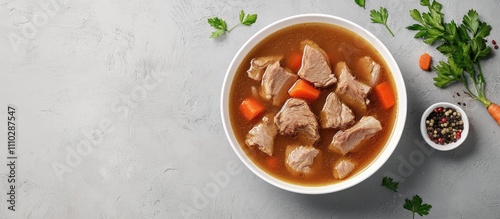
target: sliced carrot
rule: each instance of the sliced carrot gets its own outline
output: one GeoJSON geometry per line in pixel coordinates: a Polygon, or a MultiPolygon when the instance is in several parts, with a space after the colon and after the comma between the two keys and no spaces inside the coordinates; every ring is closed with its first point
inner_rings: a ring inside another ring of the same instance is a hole
{"type": "Polygon", "coordinates": [[[499,126],[500,124],[500,106],[494,103],[491,103],[487,108],[487,109],[489,113],[495,120],[498,124],[499,126]]]}
{"type": "Polygon", "coordinates": [[[271,169],[276,169],[278,166],[278,162],[279,162],[277,158],[275,157],[269,157],[266,159],[266,163],[267,167],[269,167],[271,169]]]}
{"type": "Polygon", "coordinates": [[[423,53],[420,57],[419,61],[419,65],[422,70],[429,71],[430,69],[431,62],[432,58],[428,53],[423,53]]]}
{"type": "Polygon", "coordinates": [[[291,69],[292,71],[296,72],[301,68],[302,62],[302,53],[297,51],[293,52],[292,52],[288,58],[286,63],[287,67],[291,69]]]}
{"type": "Polygon", "coordinates": [[[391,87],[388,82],[384,82],[379,84],[374,88],[374,90],[381,104],[384,109],[388,109],[395,105],[395,96],[393,91],[391,87]]]}
{"type": "Polygon", "coordinates": [[[291,97],[304,99],[311,102],[317,99],[320,93],[320,91],[319,90],[315,88],[307,82],[303,80],[299,79],[289,90],[289,94],[291,97]]]}
{"type": "Polygon", "coordinates": [[[246,98],[240,105],[239,108],[245,118],[249,121],[253,119],[257,116],[264,111],[265,108],[261,103],[254,99],[250,98],[246,98]]]}

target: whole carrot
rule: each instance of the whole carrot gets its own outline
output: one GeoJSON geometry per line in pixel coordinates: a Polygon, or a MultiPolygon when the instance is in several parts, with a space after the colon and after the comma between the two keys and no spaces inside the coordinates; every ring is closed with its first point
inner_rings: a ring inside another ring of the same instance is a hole
{"type": "MultiPolygon", "coordinates": [[[[491,53],[491,49],[486,43],[486,39],[490,34],[492,26],[480,20],[477,11],[471,9],[463,16],[462,23],[450,22],[445,22],[441,4],[435,0],[421,0],[420,3],[428,8],[428,12],[421,12],[417,9],[410,10],[410,15],[417,23],[407,27],[408,30],[418,31],[414,37],[423,39],[424,43],[431,45],[437,44],[437,50],[447,57],[447,60],[439,61],[434,68],[437,75],[434,79],[434,85],[440,88],[444,88],[453,83],[460,83],[464,85],[466,91],[472,98],[481,102],[487,109],[490,114],[500,126],[500,107],[496,104],[491,102],[487,99],[485,91],[486,82],[483,72],[481,62],[486,60],[491,53]]],[[[422,69],[426,69],[429,58],[425,53],[420,60],[422,69]]]]}
{"type": "Polygon", "coordinates": [[[498,124],[499,126],[500,124],[500,106],[497,104],[491,102],[487,109],[489,113],[495,120],[498,124]]]}

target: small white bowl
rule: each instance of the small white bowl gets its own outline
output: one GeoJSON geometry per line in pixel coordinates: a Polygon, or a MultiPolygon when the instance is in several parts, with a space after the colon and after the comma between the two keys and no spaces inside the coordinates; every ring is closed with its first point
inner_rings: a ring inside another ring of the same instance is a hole
{"type": "Polygon", "coordinates": [[[464,110],[458,106],[454,104],[446,102],[440,102],[430,106],[423,114],[421,120],[420,128],[422,136],[429,145],[437,150],[444,151],[448,151],[456,148],[462,144],[468,136],[469,128],[469,123],[468,118],[464,110]],[[434,143],[430,138],[427,133],[426,120],[432,111],[439,107],[448,108],[452,108],[461,114],[463,122],[464,127],[461,134],[461,138],[457,141],[452,143],[442,145],[434,143]]]}

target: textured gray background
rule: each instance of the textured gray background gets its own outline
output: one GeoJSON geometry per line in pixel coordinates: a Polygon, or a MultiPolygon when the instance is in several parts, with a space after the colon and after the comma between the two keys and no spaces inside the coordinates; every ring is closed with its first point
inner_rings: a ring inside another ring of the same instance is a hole
{"type": "MultiPolygon", "coordinates": [[[[195,1],[171,0],[160,1],[66,0],[52,1],[0,0],[0,124],[5,124],[7,103],[18,107],[18,184],[16,213],[6,210],[7,176],[5,134],[0,135],[0,218],[181,218],[190,213],[192,217],[237,218],[411,218],[410,213],[402,207],[405,198],[418,194],[434,206],[428,218],[500,218],[500,147],[499,128],[480,104],[463,95],[459,97],[453,94],[463,90],[459,85],[441,91],[432,85],[432,74],[419,70],[417,59],[422,52],[430,52],[438,61],[441,57],[434,48],[412,38],[414,32],[406,31],[405,26],[412,24],[408,11],[413,8],[421,8],[416,0],[367,1],[367,9],[359,8],[353,0],[277,1],[195,1]],[[382,168],[365,182],[342,192],[315,196],[295,194],[275,188],[258,178],[243,166],[231,149],[223,131],[220,117],[219,96],[225,72],[234,54],[251,35],[267,25],[285,17],[303,13],[324,13],[349,19],[369,30],[382,40],[393,54],[403,73],[409,96],[407,122],[403,136],[394,154],[382,168]],[[451,152],[429,152],[429,146],[423,146],[418,127],[419,116],[427,106],[437,101],[464,102],[471,122],[471,132],[465,144],[451,152]],[[227,20],[229,26],[237,23],[239,9],[258,14],[258,21],[252,27],[239,27],[225,37],[215,40],[208,38],[212,29],[205,20],[215,15],[227,20]],[[396,35],[393,39],[382,25],[369,23],[369,10],[385,6],[390,12],[389,24],[396,35]],[[395,174],[401,182],[399,193],[393,193],[378,185],[385,174],[395,174]],[[81,142],[89,142],[85,134],[96,129],[107,129],[89,148],[82,147],[81,142]],[[410,163],[408,168],[398,168],[406,162],[410,163]],[[47,2],[57,2],[46,10],[47,2]],[[213,175],[221,177],[222,181],[214,180],[213,175]],[[56,170],[63,171],[59,178],[56,170]]],[[[462,1],[442,0],[447,20],[458,19],[470,8],[477,9],[482,18],[493,26],[490,39],[500,38],[499,1],[462,1]]],[[[484,63],[489,99],[500,103],[500,65],[494,49],[491,59],[484,63]]],[[[6,125],[0,125],[0,133],[6,133],[6,125]]]]}

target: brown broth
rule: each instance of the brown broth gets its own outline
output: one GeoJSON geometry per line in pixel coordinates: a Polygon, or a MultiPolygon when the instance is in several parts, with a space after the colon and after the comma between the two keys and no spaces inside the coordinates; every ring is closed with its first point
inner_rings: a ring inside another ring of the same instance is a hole
{"type": "MultiPolygon", "coordinates": [[[[315,158],[311,173],[307,175],[292,175],[285,166],[285,150],[288,145],[302,145],[296,139],[278,134],[275,140],[273,156],[279,160],[277,169],[270,169],[266,164],[266,160],[270,157],[256,148],[249,148],[244,142],[247,134],[252,127],[261,121],[262,116],[270,113],[275,115],[282,107],[275,107],[261,99],[259,100],[266,105],[266,112],[249,122],[242,116],[238,108],[240,103],[247,97],[252,96],[251,87],[253,86],[260,89],[260,83],[249,78],[246,72],[249,68],[251,58],[272,55],[284,55],[284,61],[294,51],[301,51],[300,44],[303,40],[311,40],[319,45],[330,57],[332,72],[336,63],[342,61],[346,62],[354,76],[368,85],[368,76],[358,74],[355,63],[362,56],[370,56],[373,60],[381,65],[381,71],[380,82],[388,81],[395,92],[394,82],[388,67],[377,51],[371,45],[358,35],[344,28],[332,25],[319,23],[307,23],[287,27],[267,37],[250,51],[240,65],[233,80],[230,93],[229,107],[230,117],[234,133],[244,151],[251,160],[268,174],[288,182],[301,185],[316,186],[334,183],[340,181],[333,177],[333,166],[344,157],[355,163],[355,170],[347,178],[351,177],[363,169],[375,159],[385,145],[392,132],[396,115],[397,105],[388,110],[384,110],[381,106],[373,92],[369,93],[368,97],[371,101],[366,111],[350,106],[356,116],[356,122],[363,116],[372,115],[381,122],[384,129],[370,139],[362,142],[355,150],[343,156],[328,150],[328,146],[337,130],[331,129],[319,129],[321,139],[313,146],[322,152],[315,158]],[[345,48],[342,53],[339,48],[345,48]]],[[[321,90],[320,97],[310,105],[313,112],[318,116],[325,102],[327,95],[335,89],[336,85],[321,90]]]]}

